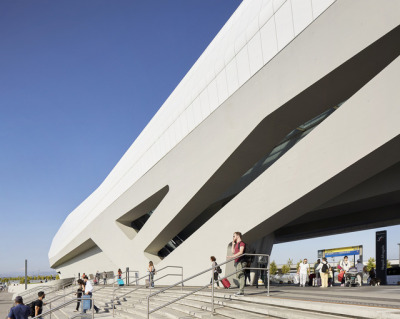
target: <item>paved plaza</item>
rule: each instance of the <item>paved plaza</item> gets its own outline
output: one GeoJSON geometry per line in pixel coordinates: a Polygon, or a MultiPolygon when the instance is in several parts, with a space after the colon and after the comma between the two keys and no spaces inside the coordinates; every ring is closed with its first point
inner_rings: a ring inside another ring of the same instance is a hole
{"type": "Polygon", "coordinates": [[[10,309],[13,305],[12,296],[13,295],[12,293],[2,292],[0,294],[0,318],[4,318],[7,316],[10,309]]]}

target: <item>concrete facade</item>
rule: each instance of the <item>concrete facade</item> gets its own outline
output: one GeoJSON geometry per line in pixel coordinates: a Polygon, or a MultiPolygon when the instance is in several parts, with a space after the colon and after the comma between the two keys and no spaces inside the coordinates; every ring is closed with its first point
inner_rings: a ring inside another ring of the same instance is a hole
{"type": "MultiPolygon", "coordinates": [[[[167,265],[182,265],[187,276],[208,268],[210,254],[224,261],[233,231],[241,231],[252,250],[261,253],[269,253],[274,243],[388,225],[399,224],[400,192],[400,109],[399,105],[400,47],[400,2],[363,0],[350,1],[300,0],[253,1],[244,1],[110,174],[94,193],[69,215],[56,235],[49,252],[50,266],[61,272],[62,277],[76,276],[80,272],[108,271],[126,267],[144,271],[149,260],[154,261],[157,269],[167,265]],[[166,256],[165,251],[175,237],[181,241],[166,256]],[[301,134],[304,129],[308,132],[294,142],[293,134],[301,134]],[[280,147],[286,151],[273,158],[280,147]],[[147,221],[142,218],[152,211],[147,221]],[[330,115],[321,117],[328,110],[330,115]]],[[[209,276],[204,275],[192,283],[203,283],[209,276]]]]}

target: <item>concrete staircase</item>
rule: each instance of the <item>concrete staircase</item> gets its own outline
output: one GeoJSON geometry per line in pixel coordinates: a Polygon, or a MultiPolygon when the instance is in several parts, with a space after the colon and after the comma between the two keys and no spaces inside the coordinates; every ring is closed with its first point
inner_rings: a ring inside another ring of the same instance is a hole
{"type": "MultiPolygon", "coordinates": [[[[151,318],[169,318],[173,319],[186,318],[207,318],[224,319],[228,318],[241,319],[282,318],[298,319],[303,318],[321,318],[321,313],[316,312],[303,309],[296,309],[273,305],[266,302],[265,297],[255,302],[252,297],[235,297],[233,292],[231,293],[216,292],[214,301],[215,303],[215,314],[211,315],[211,293],[207,291],[196,293],[161,309],[151,316],[151,318]]],[[[146,318],[147,300],[148,290],[139,290],[123,298],[120,305],[116,306],[118,316],[129,319],[138,318],[146,318]]],[[[151,298],[150,309],[160,306],[188,292],[187,291],[171,290],[151,298]]],[[[344,318],[342,316],[323,314],[324,318],[344,318]]]]}
{"type": "MultiPolygon", "coordinates": [[[[384,318],[391,319],[400,318],[400,312],[390,308],[380,312],[364,306],[317,302],[310,302],[279,297],[267,297],[264,291],[257,291],[238,297],[234,296],[235,290],[215,290],[215,314],[211,316],[211,290],[203,290],[169,305],[152,314],[149,318],[168,318],[172,319],[207,318],[224,319],[228,318],[241,319],[282,318],[290,319],[317,318],[323,317],[328,319],[341,318],[384,318]]],[[[114,317],[119,318],[136,319],[147,318],[147,296],[158,289],[138,289],[134,291],[135,286],[119,288],[115,297],[121,296],[114,303],[114,317]]],[[[105,286],[96,287],[93,294],[96,306],[100,309],[99,313],[95,314],[96,318],[112,318],[112,304],[113,286],[105,286]]],[[[182,292],[180,288],[166,291],[151,298],[150,310],[173,300],[192,290],[186,286],[182,292]]],[[[74,303],[54,312],[52,316],[57,319],[81,317],[80,312],[74,312],[76,305],[75,301],[74,303]]],[[[75,288],[70,288],[70,294],[66,297],[66,301],[74,298],[75,288]]],[[[64,297],[52,304],[53,308],[64,303],[64,297]]],[[[90,312],[86,317],[92,316],[90,312]]]]}

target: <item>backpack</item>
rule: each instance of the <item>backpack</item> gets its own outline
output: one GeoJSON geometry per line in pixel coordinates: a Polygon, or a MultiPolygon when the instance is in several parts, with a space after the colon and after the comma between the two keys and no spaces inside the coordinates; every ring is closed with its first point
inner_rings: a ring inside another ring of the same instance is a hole
{"type": "Polygon", "coordinates": [[[329,269],[327,263],[324,263],[322,266],[321,272],[324,273],[328,273],[329,271],[329,269]]]}
{"type": "Polygon", "coordinates": [[[30,315],[32,318],[35,317],[35,309],[36,301],[34,301],[29,304],[30,311],[30,315]]]}
{"type": "Polygon", "coordinates": [[[217,272],[217,273],[221,274],[222,272],[222,270],[219,265],[215,262],[216,264],[216,268],[215,268],[217,272]]]}

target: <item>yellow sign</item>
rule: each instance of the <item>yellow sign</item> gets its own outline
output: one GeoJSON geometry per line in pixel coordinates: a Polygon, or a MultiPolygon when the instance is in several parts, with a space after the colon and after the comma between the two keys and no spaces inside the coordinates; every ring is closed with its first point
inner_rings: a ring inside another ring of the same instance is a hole
{"type": "Polygon", "coordinates": [[[337,256],[354,255],[358,255],[362,254],[362,245],[358,246],[353,246],[337,248],[332,249],[328,249],[321,251],[320,251],[324,257],[333,257],[337,256]]]}

